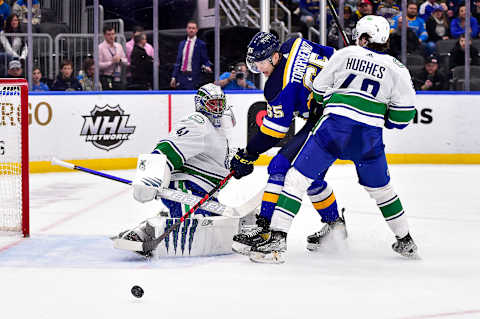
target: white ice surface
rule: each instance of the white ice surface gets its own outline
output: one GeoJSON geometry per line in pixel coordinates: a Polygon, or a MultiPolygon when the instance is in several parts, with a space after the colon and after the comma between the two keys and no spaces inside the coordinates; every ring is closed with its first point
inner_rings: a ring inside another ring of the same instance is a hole
{"type": "MultiPolygon", "coordinates": [[[[142,205],[134,202],[128,186],[82,173],[35,174],[31,176],[31,239],[0,236],[0,318],[79,318],[83,319],[104,318],[248,318],[390,318],[394,319],[447,318],[480,318],[480,194],[478,186],[480,166],[394,165],[390,167],[392,182],[407,211],[412,234],[418,245],[422,260],[407,260],[395,254],[390,247],[394,239],[375,204],[357,183],[354,166],[338,165],[330,170],[326,178],[334,188],[339,205],[347,208],[346,218],[349,235],[346,247],[338,251],[328,249],[317,254],[305,251],[305,237],[322,226],[310,203],[305,203],[295,220],[288,238],[288,259],[284,265],[255,264],[240,255],[193,258],[173,258],[148,262],[130,253],[114,249],[108,237],[132,226],[156,212],[157,204],[142,205]],[[141,285],[145,291],[144,298],[136,299],[129,293],[132,285],[141,285]]],[[[267,177],[265,167],[257,167],[254,174],[240,181],[233,180],[222,192],[221,200],[234,205],[239,204],[261,188],[267,177]]],[[[112,171],[115,175],[131,178],[134,171],[112,171]]]]}

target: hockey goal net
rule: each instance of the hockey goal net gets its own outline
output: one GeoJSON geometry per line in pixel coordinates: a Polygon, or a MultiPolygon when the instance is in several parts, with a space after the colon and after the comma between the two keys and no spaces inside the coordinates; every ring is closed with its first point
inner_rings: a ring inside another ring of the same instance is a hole
{"type": "Polygon", "coordinates": [[[22,79],[0,79],[0,233],[5,232],[22,232],[26,238],[29,234],[29,160],[28,153],[28,85],[26,81],[22,79]]]}

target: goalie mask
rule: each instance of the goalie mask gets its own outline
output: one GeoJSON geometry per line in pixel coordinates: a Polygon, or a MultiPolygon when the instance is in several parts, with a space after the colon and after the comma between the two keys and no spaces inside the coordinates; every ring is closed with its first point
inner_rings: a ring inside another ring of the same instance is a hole
{"type": "MultiPolygon", "coordinates": [[[[220,86],[210,83],[199,88],[194,98],[195,102],[195,108],[197,112],[200,112],[208,117],[212,124],[216,127],[221,127],[226,125],[222,125],[224,114],[229,109],[226,104],[226,99],[225,95],[220,86]]],[[[233,116],[233,112],[229,112],[230,115],[233,116]]]]}

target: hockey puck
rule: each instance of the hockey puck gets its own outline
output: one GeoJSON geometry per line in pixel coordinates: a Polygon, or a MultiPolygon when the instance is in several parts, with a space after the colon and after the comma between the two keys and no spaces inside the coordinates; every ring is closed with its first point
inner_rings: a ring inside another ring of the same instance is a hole
{"type": "Polygon", "coordinates": [[[144,291],[140,286],[136,285],[132,287],[131,290],[132,295],[137,298],[141,298],[143,296],[144,292],[144,291]]]}

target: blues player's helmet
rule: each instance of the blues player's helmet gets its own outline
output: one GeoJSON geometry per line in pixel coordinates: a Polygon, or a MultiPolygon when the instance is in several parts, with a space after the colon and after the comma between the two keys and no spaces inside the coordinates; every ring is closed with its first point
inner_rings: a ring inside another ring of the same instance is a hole
{"type": "Polygon", "coordinates": [[[387,20],[381,16],[367,15],[362,18],[357,22],[355,30],[353,34],[353,39],[358,40],[362,34],[366,33],[370,37],[368,41],[371,43],[383,44],[387,42],[390,34],[390,25],[387,20]]]}
{"type": "Polygon", "coordinates": [[[217,127],[221,125],[220,121],[222,116],[227,108],[225,95],[220,86],[218,86],[212,83],[208,83],[199,88],[194,98],[196,111],[205,114],[209,118],[213,125],[217,127]]]}
{"type": "Polygon", "coordinates": [[[260,72],[254,63],[269,59],[271,63],[271,58],[274,53],[279,50],[280,44],[277,38],[271,33],[263,32],[259,32],[253,37],[248,46],[247,52],[246,63],[250,71],[254,73],[260,73],[260,72]]]}

